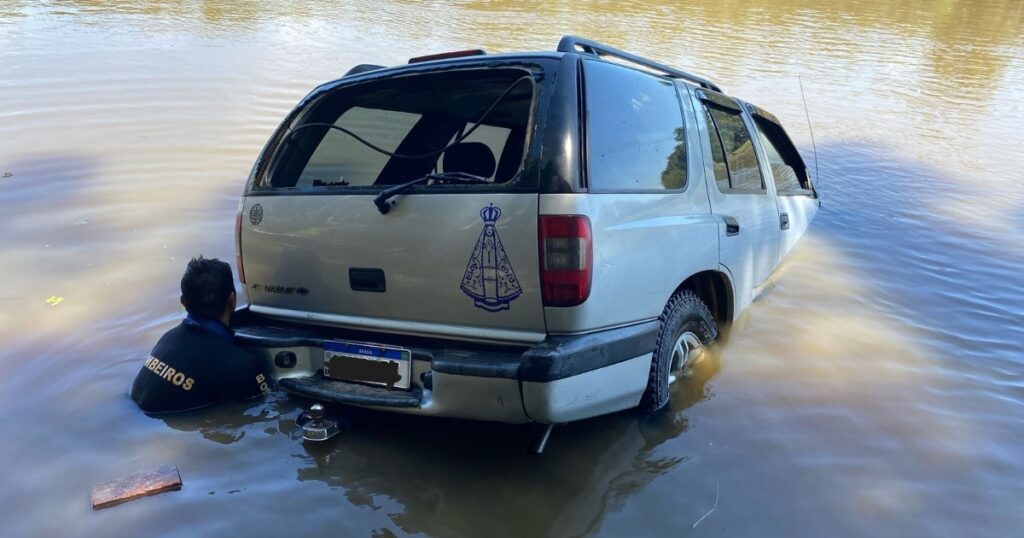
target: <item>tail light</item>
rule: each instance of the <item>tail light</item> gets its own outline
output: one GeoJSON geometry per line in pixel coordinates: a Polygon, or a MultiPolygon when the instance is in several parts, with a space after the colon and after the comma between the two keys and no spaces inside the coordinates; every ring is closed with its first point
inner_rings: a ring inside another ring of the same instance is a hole
{"type": "Polygon", "coordinates": [[[235,227],[235,243],[236,265],[238,273],[239,282],[245,285],[245,275],[242,260],[241,242],[242,218],[242,211],[240,209],[236,216],[235,227]]]}
{"type": "Polygon", "coordinates": [[[566,307],[579,305],[586,301],[590,294],[593,263],[592,238],[590,221],[586,216],[576,215],[557,216],[541,215],[539,219],[539,242],[542,296],[544,305],[554,307],[566,307]]]}

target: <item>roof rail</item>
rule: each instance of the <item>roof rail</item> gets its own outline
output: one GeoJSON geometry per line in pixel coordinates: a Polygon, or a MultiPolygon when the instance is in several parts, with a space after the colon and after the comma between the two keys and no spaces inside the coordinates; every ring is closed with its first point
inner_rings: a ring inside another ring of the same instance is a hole
{"type": "Polygon", "coordinates": [[[566,35],[560,41],[557,48],[558,52],[570,52],[575,53],[582,52],[591,54],[597,57],[608,56],[643,66],[662,73],[672,78],[679,78],[696,84],[707,89],[722,93],[721,89],[711,81],[634,54],[588,39],[570,35],[566,35]]]}

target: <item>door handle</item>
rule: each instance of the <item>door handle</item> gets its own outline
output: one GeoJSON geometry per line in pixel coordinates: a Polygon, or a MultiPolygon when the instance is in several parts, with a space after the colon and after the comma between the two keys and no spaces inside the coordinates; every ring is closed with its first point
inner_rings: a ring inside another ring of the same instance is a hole
{"type": "Polygon", "coordinates": [[[740,225],[737,219],[733,217],[728,216],[724,216],[723,219],[726,225],[726,236],[737,236],[740,232],[740,225]]]}
{"type": "Polygon", "coordinates": [[[349,268],[350,287],[354,291],[361,291],[382,293],[386,291],[386,283],[385,274],[382,269],[376,268],[349,268]]]}
{"type": "Polygon", "coordinates": [[[780,213],[780,228],[783,230],[788,230],[790,227],[790,221],[788,213],[780,213]]]}

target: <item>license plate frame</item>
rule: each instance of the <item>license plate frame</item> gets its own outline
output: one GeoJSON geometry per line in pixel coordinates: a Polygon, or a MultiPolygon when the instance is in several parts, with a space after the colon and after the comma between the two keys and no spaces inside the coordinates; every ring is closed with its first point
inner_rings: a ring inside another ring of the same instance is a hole
{"type": "Polygon", "coordinates": [[[391,389],[410,390],[411,378],[412,355],[410,350],[400,347],[368,343],[344,341],[329,341],[324,343],[324,378],[362,383],[386,387],[391,389]]]}

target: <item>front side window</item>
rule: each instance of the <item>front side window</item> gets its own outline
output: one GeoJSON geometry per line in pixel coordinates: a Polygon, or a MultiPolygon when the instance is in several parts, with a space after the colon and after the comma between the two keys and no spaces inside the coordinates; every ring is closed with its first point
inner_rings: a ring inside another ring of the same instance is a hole
{"type": "MultiPolygon", "coordinates": [[[[532,77],[525,69],[468,69],[379,79],[337,88],[315,100],[295,117],[279,143],[261,188],[297,188],[368,189],[400,184],[437,173],[469,174],[495,184],[511,183],[516,177],[523,163],[535,92],[532,77]]],[[[444,188],[446,181],[428,183],[424,188],[444,188]]]]}
{"type": "Polygon", "coordinates": [[[687,155],[682,113],[675,87],[669,80],[636,70],[600,61],[586,61],[584,76],[586,89],[589,189],[594,192],[611,191],[658,191],[683,188],[686,184],[687,155]]]}
{"type": "Polygon", "coordinates": [[[724,193],[736,194],[766,193],[756,154],[750,134],[743,120],[740,112],[705,102],[704,107],[711,147],[717,187],[724,193]]]}
{"type": "Polygon", "coordinates": [[[781,195],[806,194],[810,187],[803,162],[795,148],[780,126],[756,116],[755,122],[772,174],[776,190],[781,195]]]}

